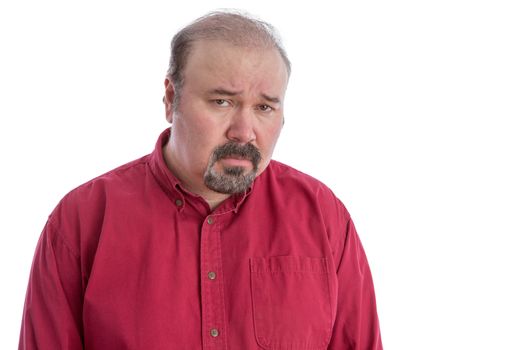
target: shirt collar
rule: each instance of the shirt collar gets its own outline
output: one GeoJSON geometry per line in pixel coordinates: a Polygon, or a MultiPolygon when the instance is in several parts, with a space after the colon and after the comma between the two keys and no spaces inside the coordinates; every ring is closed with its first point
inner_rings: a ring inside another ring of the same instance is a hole
{"type": "MultiPolygon", "coordinates": [[[[205,200],[201,197],[194,194],[186,190],[182,187],[180,182],[172,172],[168,168],[163,156],[163,147],[169,140],[171,130],[168,128],[160,134],[156,143],[154,151],[150,154],[150,158],[148,163],[151,170],[159,185],[177,207],[182,211],[186,205],[186,201],[191,200],[198,200],[205,204],[205,200]]],[[[223,214],[232,211],[237,212],[247,197],[252,191],[253,183],[248,190],[243,193],[233,195],[222,203],[214,212],[214,214],[223,214]]]]}

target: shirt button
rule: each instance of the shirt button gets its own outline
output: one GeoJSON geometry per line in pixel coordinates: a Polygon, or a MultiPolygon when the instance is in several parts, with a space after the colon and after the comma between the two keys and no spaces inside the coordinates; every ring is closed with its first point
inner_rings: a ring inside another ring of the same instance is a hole
{"type": "Polygon", "coordinates": [[[219,331],[217,329],[213,328],[212,330],[211,328],[210,335],[213,337],[218,337],[219,333],[219,331]]]}
{"type": "Polygon", "coordinates": [[[182,200],[179,199],[178,198],[175,202],[176,205],[180,207],[181,205],[182,207],[182,200]]]}
{"type": "Polygon", "coordinates": [[[207,222],[207,223],[211,225],[212,223],[213,225],[213,218],[212,217],[208,217],[207,222]]]}
{"type": "Polygon", "coordinates": [[[211,281],[212,280],[216,279],[216,273],[212,271],[208,272],[208,277],[211,281]]]}

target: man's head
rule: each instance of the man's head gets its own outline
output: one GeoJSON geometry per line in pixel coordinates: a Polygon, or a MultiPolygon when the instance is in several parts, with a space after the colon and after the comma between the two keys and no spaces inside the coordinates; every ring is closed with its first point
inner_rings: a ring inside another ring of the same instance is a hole
{"type": "Polygon", "coordinates": [[[255,177],[265,169],[269,162],[283,124],[283,101],[290,71],[290,64],[275,34],[269,25],[239,14],[220,12],[203,17],[181,30],[173,39],[169,70],[165,83],[166,93],[164,98],[167,119],[172,125],[170,140],[163,150],[169,167],[189,190],[202,195],[209,191],[227,194],[242,192],[248,188],[255,177]]]}
{"type": "Polygon", "coordinates": [[[175,92],[174,101],[167,101],[177,105],[180,91],[184,80],[183,72],[185,67],[194,42],[201,40],[218,41],[223,41],[239,47],[263,47],[276,49],[280,54],[286,66],[289,76],[291,72],[291,64],[281,43],[278,34],[270,24],[243,14],[231,12],[213,12],[198,19],[178,32],[173,38],[171,42],[171,53],[167,75],[171,80],[175,87],[175,92]]]}

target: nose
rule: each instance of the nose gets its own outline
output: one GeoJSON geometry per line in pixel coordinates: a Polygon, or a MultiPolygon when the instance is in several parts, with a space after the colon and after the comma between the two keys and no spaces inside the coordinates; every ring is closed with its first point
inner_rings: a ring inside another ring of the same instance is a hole
{"type": "Polygon", "coordinates": [[[246,108],[240,108],[231,116],[231,121],[229,127],[227,131],[227,137],[230,141],[234,141],[240,143],[248,143],[253,142],[256,138],[256,136],[253,123],[254,119],[253,112],[246,108]]]}

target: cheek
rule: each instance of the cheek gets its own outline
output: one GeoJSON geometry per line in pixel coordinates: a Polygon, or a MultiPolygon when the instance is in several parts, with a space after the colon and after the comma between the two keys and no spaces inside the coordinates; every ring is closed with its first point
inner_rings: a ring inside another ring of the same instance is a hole
{"type": "Polygon", "coordinates": [[[268,134],[267,139],[266,141],[270,151],[272,151],[276,144],[280,135],[280,133],[282,129],[282,123],[279,124],[274,126],[269,130],[268,134]]]}
{"type": "Polygon", "coordinates": [[[174,127],[174,138],[177,150],[180,158],[185,163],[187,167],[193,169],[192,172],[201,172],[202,168],[206,168],[209,157],[213,149],[213,145],[211,142],[212,137],[208,133],[203,125],[192,120],[191,124],[181,116],[178,116],[173,125],[174,127]],[[208,135],[205,137],[202,135],[208,135]]]}
{"type": "Polygon", "coordinates": [[[209,133],[205,129],[194,127],[188,133],[186,139],[186,145],[187,153],[191,155],[188,161],[192,162],[197,166],[202,166],[207,163],[212,152],[215,147],[213,143],[213,139],[209,133]]]}
{"type": "Polygon", "coordinates": [[[268,163],[272,155],[274,149],[278,140],[280,133],[282,129],[282,123],[271,128],[267,128],[264,133],[261,137],[260,149],[262,153],[265,163],[268,163]]]}

